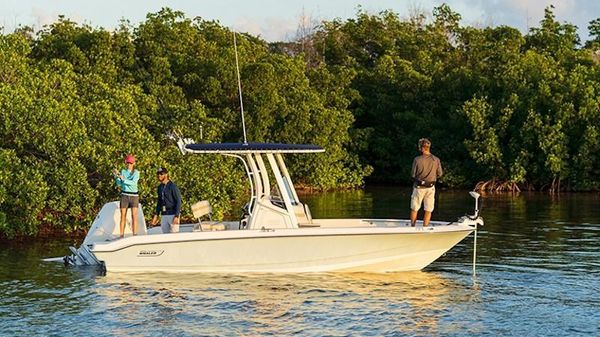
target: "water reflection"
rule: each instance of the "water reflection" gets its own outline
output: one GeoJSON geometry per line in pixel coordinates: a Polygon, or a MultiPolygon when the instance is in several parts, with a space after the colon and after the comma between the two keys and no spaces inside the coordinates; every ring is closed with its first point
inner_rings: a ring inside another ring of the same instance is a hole
{"type": "Polygon", "coordinates": [[[472,291],[469,286],[435,272],[413,272],[409,273],[379,274],[314,274],[286,275],[264,274],[242,275],[200,274],[110,274],[98,279],[97,294],[111,304],[108,310],[120,312],[137,312],[145,318],[170,326],[175,323],[179,326],[202,322],[203,332],[218,334],[223,328],[223,324],[239,333],[254,335],[285,335],[290,334],[315,335],[315,323],[324,335],[343,335],[349,324],[357,335],[368,335],[372,330],[414,335],[420,333],[429,334],[439,332],[439,322],[456,302],[473,301],[472,291]]]}

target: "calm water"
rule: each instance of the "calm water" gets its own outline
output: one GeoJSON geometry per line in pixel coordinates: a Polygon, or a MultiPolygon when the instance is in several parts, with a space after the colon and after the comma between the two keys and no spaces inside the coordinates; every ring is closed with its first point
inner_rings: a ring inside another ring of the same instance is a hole
{"type": "MultiPolygon", "coordinates": [[[[519,196],[486,196],[482,214],[487,223],[478,235],[478,266],[476,278],[471,271],[472,237],[468,238],[422,272],[383,274],[306,274],[294,275],[146,274],[140,275],[116,274],[100,275],[96,270],[64,268],[61,264],[42,262],[40,258],[67,254],[66,247],[73,242],[39,242],[32,244],[4,244],[0,249],[0,336],[248,336],[266,335],[277,336],[468,336],[479,335],[502,336],[557,336],[600,335],[600,198],[598,194],[563,195],[553,198],[544,194],[523,194],[519,196]]],[[[366,191],[340,192],[305,196],[315,217],[407,217],[409,190],[371,189],[366,191]]],[[[441,191],[433,219],[451,220],[472,210],[472,201],[466,192],[445,192],[441,191]]]]}

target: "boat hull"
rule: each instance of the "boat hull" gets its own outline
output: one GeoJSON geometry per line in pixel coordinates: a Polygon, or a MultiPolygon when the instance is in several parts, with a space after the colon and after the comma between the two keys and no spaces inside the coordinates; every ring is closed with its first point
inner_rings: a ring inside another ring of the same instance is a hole
{"type": "Polygon", "coordinates": [[[414,228],[365,228],[343,229],[303,229],[268,231],[236,231],[165,234],[131,237],[113,242],[97,244],[91,249],[97,260],[103,262],[107,271],[145,272],[150,271],[181,272],[217,272],[221,273],[264,272],[284,273],[291,272],[389,272],[420,270],[438,258],[473,231],[473,227],[464,224],[424,229],[414,228]]]}

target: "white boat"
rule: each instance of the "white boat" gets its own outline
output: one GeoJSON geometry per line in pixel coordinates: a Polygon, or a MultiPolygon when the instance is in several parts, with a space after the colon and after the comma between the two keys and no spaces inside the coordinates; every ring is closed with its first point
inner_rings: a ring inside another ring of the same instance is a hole
{"type": "Polygon", "coordinates": [[[217,154],[235,157],[241,160],[248,176],[251,193],[244,216],[238,221],[224,222],[200,219],[210,215],[210,202],[202,201],[193,205],[193,212],[199,223],[180,225],[180,233],[162,234],[160,227],[147,229],[141,206],[139,217],[140,234],[133,236],[129,231],[123,239],[114,239],[119,233],[119,211],[117,202],[108,203],[100,211],[80,248],[71,248],[73,255],[64,258],[65,263],[77,265],[101,265],[109,272],[208,272],[231,273],[262,272],[285,273],[310,272],[390,272],[419,270],[427,266],[483,224],[483,219],[477,215],[477,194],[472,192],[475,198],[475,214],[464,216],[453,222],[432,222],[426,227],[419,225],[412,227],[409,220],[393,219],[313,219],[308,206],[300,201],[283,159],[283,154],[324,152],[322,148],[312,145],[252,143],[231,143],[195,144],[190,141],[179,140],[180,150],[185,154],[217,154]]]}

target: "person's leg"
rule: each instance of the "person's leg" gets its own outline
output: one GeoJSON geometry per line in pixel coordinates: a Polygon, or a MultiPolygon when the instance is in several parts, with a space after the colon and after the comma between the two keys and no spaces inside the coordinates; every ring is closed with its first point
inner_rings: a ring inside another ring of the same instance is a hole
{"type": "Polygon", "coordinates": [[[411,197],[411,210],[410,214],[411,226],[415,226],[417,218],[417,214],[421,206],[422,200],[423,200],[422,195],[420,191],[420,189],[414,188],[411,197]]]}
{"type": "Polygon", "coordinates": [[[411,209],[410,214],[411,226],[413,226],[414,228],[417,218],[417,211],[415,211],[411,209]]]}
{"type": "Polygon", "coordinates": [[[423,200],[424,207],[424,211],[423,226],[428,226],[431,218],[432,213],[434,209],[435,199],[435,187],[431,187],[433,188],[426,189],[426,193],[423,200]]]}
{"type": "Polygon", "coordinates": [[[125,227],[126,219],[127,208],[120,208],[120,237],[123,238],[124,236],[125,227]]]}
{"type": "Polygon", "coordinates": [[[426,211],[424,211],[423,224],[424,227],[428,226],[430,221],[432,212],[426,211]]]}
{"type": "Polygon", "coordinates": [[[173,231],[172,225],[173,221],[174,215],[162,215],[161,218],[161,228],[164,234],[165,233],[172,233],[173,231]]]}
{"type": "Polygon", "coordinates": [[[170,225],[168,221],[167,220],[167,216],[165,215],[161,215],[161,227],[162,233],[170,233],[170,225]]]}
{"type": "Polygon", "coordinates": [[[137,234],[138,212],[138,207],[133,207],[131,208],[132,220],[132,231],[133,235],[135,235],[137,234]]]}
{"type": "Polygon", "coordinates": [[[133,235],[137,235],[138,231],[138,212],[139,200],[139,196],[133,196],[131,197],[130,198],[130,203],[129,207],[131,208],[132,224],[132,231],[133,235]]]}
{"type": "Polygon", "coordinates": [[[126,221],[127,210],[129,207],[129,203],[130,201],[129,196],[123,195],[121,196],[120,205],[120,238],[123,238],[124,236],[126,221]]]}

